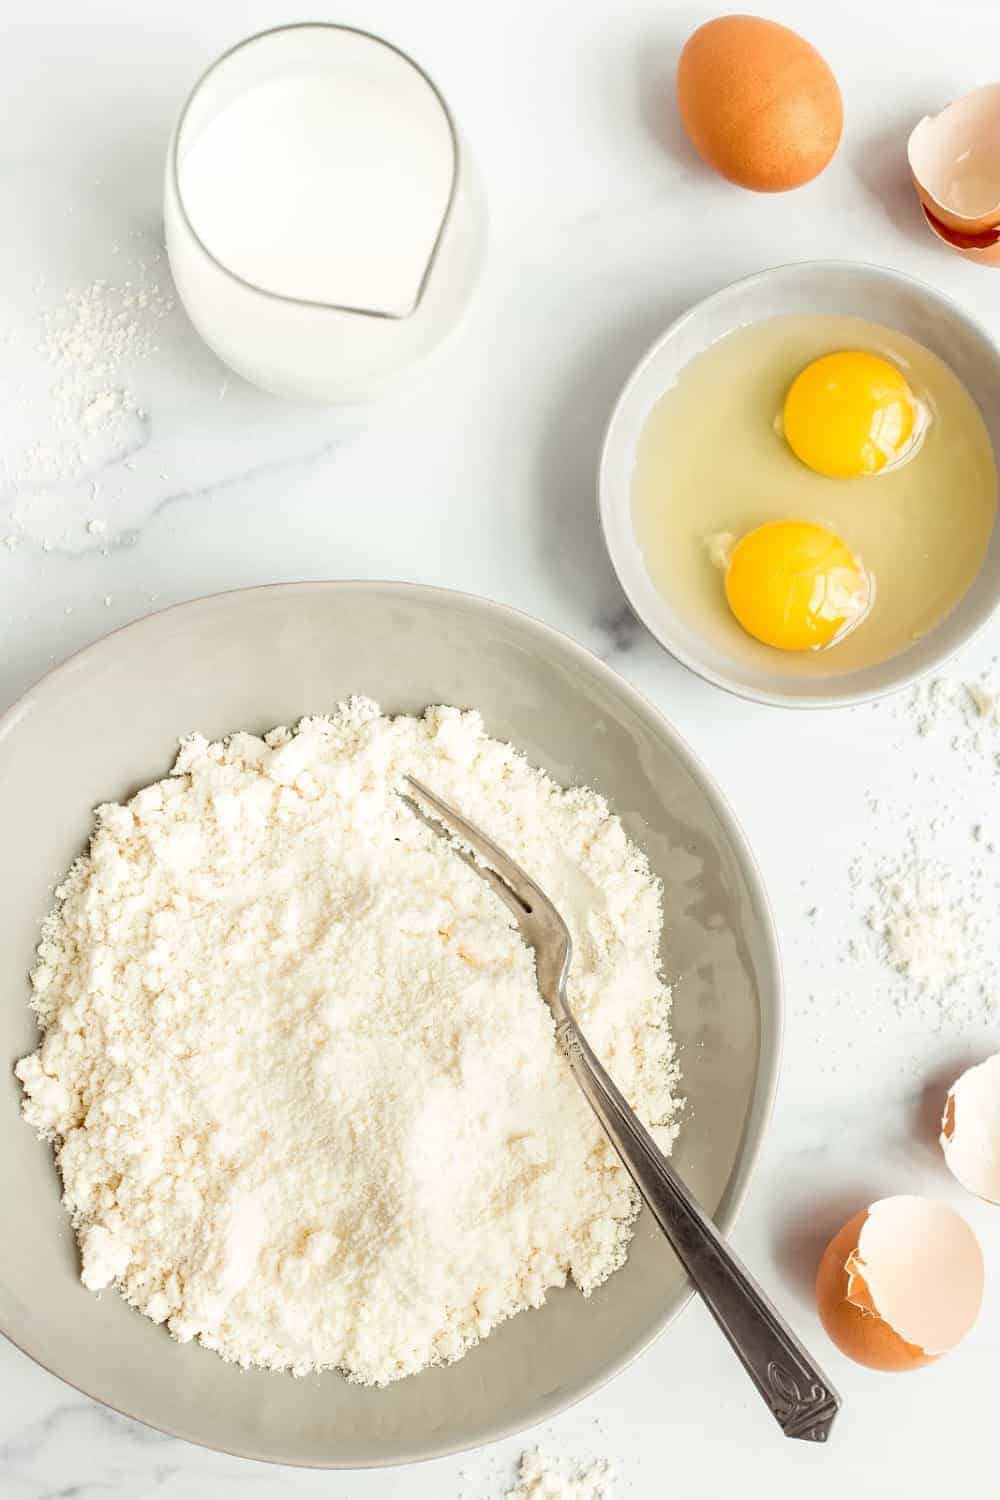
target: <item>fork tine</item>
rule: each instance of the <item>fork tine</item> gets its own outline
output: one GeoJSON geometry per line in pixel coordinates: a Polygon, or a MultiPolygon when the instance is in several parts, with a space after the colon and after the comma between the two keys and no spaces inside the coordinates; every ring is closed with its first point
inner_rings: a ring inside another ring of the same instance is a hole
{"type": "Polygon", "coordinates": [[[557,916],[548,898],[524,870],[477,827],[413,776],[408,775],[406,779],[425,803],[432,809],[437,820],[477,852],[487,863],[486,869],[476,864],[477,870],[518,916],[530,914],[538,908],[557,916]],[[517,906],[511,905],[510,895],[516,899],[517,906]]]}
{"type": "Polygon", "coordinates": [[[474,870],[476,874],[488,884],[509,909],[519,924],[523,924],[523,919],[531,913],[518,895],[497,872],[462,849],[456,849],[455,853],[474,870]]]}
{"type": "Polygon", "coordinates": [[[550,1008],[557,1024],[573,1021],[566,1000],[565,987],[572,954],[572,939],[563,918],[546,895],[522,868],[478,828],[414,777],[406,776],[415,795],[404,798],[424,821],[437,824],[436,833],[450,832],[481,857],[477,860],[462,847],[455,850],[493,890],[513,913],[523,938],[534,949],[539,992],[550,1008]]]}

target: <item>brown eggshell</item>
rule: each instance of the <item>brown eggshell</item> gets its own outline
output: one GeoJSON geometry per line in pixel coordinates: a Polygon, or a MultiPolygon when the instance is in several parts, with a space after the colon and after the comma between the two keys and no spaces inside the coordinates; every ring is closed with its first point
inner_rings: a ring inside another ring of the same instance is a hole
{"type": "Polygon", "coordinates": [[[860,1232],[869,1214],[866,1208],[849,1221],[830,1242],[820,1262],[816,1284],[817,1307],[824,1327],[830,1338],[844,1354],[869,1368],[890,1372],[899,1372],[927,1366],[940,1356],[932,1356],[901,1338],[875,1311],[863,1279],[857,1271],[852,1275],[847,1266],[857,1248],[860,1232]]]}
{"type": "Polygon", "coordinates": [[[682,120],[693,145],[706,162],[730,181],[757,192],[778,192],[796,188],[816,177],[830,161],[839,143],[844,119],[840,89],[827,63],[809,43],[793,31],[775,22],[738,14],[709,21],[690,36],[680,56],[677,74],[677,97],[682,120]]]}
{"type": "Polygon", "coordinates": [[[920,186],[916,184],[925,220],[936,237],[967,260],[986,266],[1000,266],[1000,226],[978,233],[964,233],[951,227],[938,218],[926,202],[920,186]]]}
{"type": "Polygon", "coordinates": [[[1000,153],[1000,82],[982,86],[953,101],[937,115],[922,118],[912,131],[907,144],[907,158],[915,189],[932,223],[971,238],[996,230],[1000,224],[1000,193],[995,201],[980,202],[977,214],[962,212],[952,200],[955,163],[987,148],[1000,153]]]}

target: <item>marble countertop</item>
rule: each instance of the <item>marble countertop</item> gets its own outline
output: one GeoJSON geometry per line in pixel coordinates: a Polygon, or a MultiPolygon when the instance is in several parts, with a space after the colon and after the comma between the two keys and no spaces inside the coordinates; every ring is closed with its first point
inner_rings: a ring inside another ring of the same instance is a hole
{"type": "MultiPolygon", "coordinates": [[[[271,580],[329,577],[404,578],[484,592],[570,631],[651,697],[690,740],[735,805],[759,856],[776,910],[787,970],[788,1038],[776,1114],[735,1243],[825,1361],[847,1404],[829,1448],[780,1443],[700,1306],[610,1386],[530,1437],[415,1469],[343,1475],[269,1468],[199,1450],[108,1413],[0,1342],[0,1492],[5,1500],[210,1500],[309,1496],[500,1499],[523,1447],[538,1442],[560,1456],[610,1456],[620,1474],[619,1497],[707,1500],[734,1492],[831,1500],[946,1493],[987,1494],[1000,1349],[1000,1213],[964,1197],[943,1171],[932,1138],[943,1085],[963,1064],[1000,1046],[1000,1023],[978,1002],[949,1017],[892,982],[867,949],[851,859],[891,859],[911,833],[921,840],[942,806],[961,809],[954,860],[969,860],[968,829],[997,815],[993,753],[978,754],[961,724],[920,734],[905,704],[804,715],[743,704],[699,682],[665,656],[631,619],[602,549],[593,504],[600,433],[616,392],[640,352],[680,309],[733,278],[784,260],[838,257],[877,261],[930,279],[1000,333],[1000,276],[947,255],[925,231],[906,179],[902,150],[911,122],[989,74],[1000,36],[995,0],[884,0],[775,0],[767,11],[805,31],[832,63],[846,94],[847,134],[834,164],[816,184],[785,198],[747,196],[708,175],[690,154],[672,110],[669,82],[680,41],[710,11],[665,0],[467,6],[443,0],[347,2],[327,13],[385,34],[421,59],[442,86],[478,158],[489,197],[490,237],[482,284],[467,320],[424,378],[378,404],[336,411],[293,407],[251,390],[214,360],[175,307],[156,317],[129,382],[140,407],[128,449],[98,454],[87,476],[18,477],[16,454],[45,441],[51,415],[38,371],[42,312],[98,279],[171,289],[159,248],[161,168],[166,137],[186,89],[206,62],[240,36],[301,14],[291,0],[137,6],[124,0],[39,0],[5,19],[0,71],[6,119],[0,159],[0,492],[0,709],[58,660],[110,629],[177,600],[271,580]],[[809,1287],[820,1246],[847,1215],[876,1195],[925,1190],[957,1204],[981,1234],[992,1276],[982,1320],[959,1354],[914,1377],[880,1377],[848,1365],[823,1339],[809,1287]]],[[[1000,651],[997,625],[950,672],[968,681],[1000,651]]]]}

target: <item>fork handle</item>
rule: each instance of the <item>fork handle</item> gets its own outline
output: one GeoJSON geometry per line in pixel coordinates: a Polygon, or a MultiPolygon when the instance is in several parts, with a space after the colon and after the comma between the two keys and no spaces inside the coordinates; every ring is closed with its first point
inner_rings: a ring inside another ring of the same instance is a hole
{"type": "Polygon", "coordinates": [[[689,1192],[607,1074],[572,1017],[567,1015],[557,1026],[557,1034],[577,1080],[621,1160],[704,1301],[786,1436],[825,1443],[840,1406],[840,1397],[689,1192]]]}

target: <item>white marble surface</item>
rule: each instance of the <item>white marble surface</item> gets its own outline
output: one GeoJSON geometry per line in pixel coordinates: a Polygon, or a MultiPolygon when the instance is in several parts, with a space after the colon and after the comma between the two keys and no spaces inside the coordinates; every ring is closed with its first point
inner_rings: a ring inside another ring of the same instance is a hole
{"type": "MultiPolygon", "coordinates": [[[[947,727],[921,739],[890,707],[804,716],[740,703],[696,681],[666,658],[630,620],[601,548],[592,503],[600,431],[617,388],[646,343],[687,303],[734,277],[782,260],[832,256],[879,261],[932,279],[1000,331],[1000,276],[951,258],[922,230],[901,158],[909,124],[995,70],[1000,24],[994,0],[851,0],[772,3],[769,12],[804,29],[834,65],[846,94],[848,128],[837,161],[816,185],[777,200],[744,195],[707,175],[684,146],[668,88],[679,41],[708,11],[663,0],[462,6],[451,0],[371,0],[319,10],[384,33],[421,58],[442,85],[478,156],[490,198],[491,238],[482,287],[465,326],[422,382],[375,406],[339,412],[294,408],[251,391],[214,362],[176,310],[156,326],[158,348],[129,378],[143,407],[129,468],[114,459],[90,482],[3,496],[3,524],[17,540],[0,554],[0,708],[63,656],[111,628],[173,601],[251,583],[307,577],[399,577],[461,587],[511,602],[572,632],[650,695],[691,740],[739,810],[764,868],[785,943],[789,1035],[777,1111],[736,1243],[825,1359],[847,1402],[835,1440],[825,1451],[780,1441],[698,1306],[618,1381],[532,1438],[563,1455],[613,1457],[624,1497],[702,1500],[732,1493],[832,1497],[928,1496],[959,1487],[966,1498],[996,1492],[990,1473],[1000,1339],[1000,1214],[962,1197],[940,1168],[930,1129],[943,1080],[962,1061],[1000,1046],[997,1019],[938,1022],[916,1005],[900,1017],[877,967],[845,956],[861,917],[851,906],[847,866],[859,848],[876,859],[901,845],[907,823],[922,837],[941,801],[962,807],[955,858],[969,859],[966,821],[995,816],[993,765],[951,750],[947,727]],[[936,1192],[967,1211],[985,1245],[992,1279],[982,1322],[958,1355],[917,1377],[878,1377],[847,1365],[823,1340],[808,1285],[820,1245],[846,1214],[882,1192],[936,1192]],[[89,517],[107,521],[103,536],[86,532],[89,517]]],[[[22,439],[45,437],[46,404],[18,405],[37,349],[40,307],[100,276],[120,281],[158,241],[160,160],[183,92],[208,59],[241,35],[301,14],[291,0],[137,6],[132,0],[38,0],[5,14],[0,86],[5,105],[0,165],[0,448],[8,468],[22,439]]],[[[107,1413],[0,1342],[0,1494],[7,1500],[263,1497],[500,1497],[523,1441],[408,1471],[339,1476],[267,1468],[195,1449],[107,1413]]],[[[959,665],[968,677],[1000,650],[999,625],[959,665]]]]}

